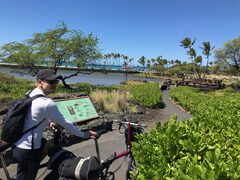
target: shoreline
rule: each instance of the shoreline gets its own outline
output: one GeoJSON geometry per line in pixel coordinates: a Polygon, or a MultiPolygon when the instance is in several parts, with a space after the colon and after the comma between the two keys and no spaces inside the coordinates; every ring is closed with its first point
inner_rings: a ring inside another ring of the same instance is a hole
{"type": "MultiPolygon", "coordinates": [[[[105,69],[88,68],[80,68],[80,71],[94,72],[111,73],[124,73],[133,74],[137,74],[141,73],[141,71],[133,70],[121,70],[105,69]]],[[[22,66],[18,64],[12,64],[4,63],[0,63],[0,67],[18,68],[19,68],[23,67],[22,66]]],[[[68,71],[74,70],[78,70],[78,68],[76,67],[71,67],[59,66],[58,69],[61,70],[70,70],[68,71]]],[[[37,66],[36,67],[44,69],[42,68],[48,68],[48,66],[43,66],[45,65],[39,66],[41,65],[37,66]]]]}

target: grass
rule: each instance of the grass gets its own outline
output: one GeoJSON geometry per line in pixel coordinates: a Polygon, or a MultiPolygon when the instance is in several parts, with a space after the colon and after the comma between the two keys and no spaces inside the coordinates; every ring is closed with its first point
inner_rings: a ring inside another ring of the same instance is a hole
{"type": "Polygon", "coordinates": [[[96,90],[90,94],[90,97],[100,106],[101,110],[104,110],[110,112],[126,112],[133,113],[137,111],[137,109],[135,105],[130,104],[131,97],[130,93],[129,93],[126,91],[115,90],[110,92],[105,90],[96,90]]]}

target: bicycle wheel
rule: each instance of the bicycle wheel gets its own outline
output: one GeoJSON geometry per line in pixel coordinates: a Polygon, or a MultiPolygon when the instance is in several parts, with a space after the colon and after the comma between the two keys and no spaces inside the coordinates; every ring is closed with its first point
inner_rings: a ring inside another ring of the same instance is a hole
{"type": "Polygon", "coordinates": [[[135,180],[133,179],[135,178],[131,177],[130,172],[132,171],[136,176],[138,173],[135,161],[133,158],[129,158],[127,171],[126,174],[126,179],[129,180],[135,180]]]}
{"type": "Polygon", "coordinates": [[[113,172],[108,172],[107,175],[106,180],[115,180],[115,176],[113,172]]]}

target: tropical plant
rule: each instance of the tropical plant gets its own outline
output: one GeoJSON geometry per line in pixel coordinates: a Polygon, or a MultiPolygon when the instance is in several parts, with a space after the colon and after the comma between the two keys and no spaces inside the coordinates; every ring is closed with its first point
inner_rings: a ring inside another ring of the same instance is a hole
{"type": "MultiPolygon", "coordinates": [[[[187,54],[190,56],[192,62],[192,66],[195,74],[196,72],[197,74],[199,79],[202,79],[202,73],[204,69],[203,66],[202,61],[202,56],[197,56],[196,51],[193,47],[196,41],[196,37],[193,41],[189,38],[185,38],[180,42],[181,44],[179,45],[185,48],[188,48],[187,54]]],[[[207,72],[209,67],[210,62],[209,61],[209,56],[211,55],[211,51],[215,48],[214,47],[212,48],[209,41],[204,41],[206,42],[203,42],[201,47],[199,48],[202,49],[202,54],[206,56],[207,62],[204,73],[203,78],[205,78],[207,72]]]]}
{"type": "Polygon", "coordinates": [[[205,55],[207,60],[206,69],[204,73],[203,78],[205,78],[205,76],[208,70],[209,62],[209,56],[211,55],[211,51],[215,48],[213,46],[212,48],[209,41],[206,41],[202,43],[202,47],[199,47],[202,49],[202,53],[205,55]]]}
{"type": "Polygon", "coordinates": [[[144,68],[146,61],[146,60],[145,56],[141,56],[139,60],[138,59],[138,63],[142,65],[144,68]]]}
{"type": "Polygon", "coordinates": [[[195,45],[196,37],[192,42],[191,38],[185,37],[187,38],[185,38],[180,42],[180,46],[184,47],[184,48],[188,49],[187,54],[190,56],[191,62],[193,66],[194,73],[196,73],[195,67],[195,63],[194,59],[196,58],[196,52],[194,48],[193,47],[194,43],[195,45]]]}

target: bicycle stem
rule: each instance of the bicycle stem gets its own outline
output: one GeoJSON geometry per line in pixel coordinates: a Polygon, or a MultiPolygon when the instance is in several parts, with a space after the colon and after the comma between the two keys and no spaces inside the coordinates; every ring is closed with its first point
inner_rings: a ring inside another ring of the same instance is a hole
{"type": "Polygon", "coordinates": [[[95,145],[97,157],[99,159],[100,167],[102,165],[101,158],[100,159],[100,154],[98,142],[97,138],[94,138],[95,145]]]}
{"type": "Polygon", "coordinates": [[[131,125],[129,120],[128,127],[128,136],[127,145],[128,147],[127,148],[131,149],[131,125]]]}

